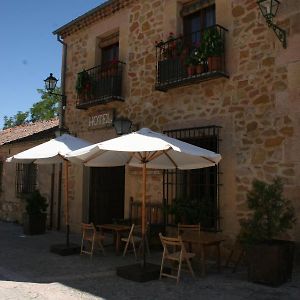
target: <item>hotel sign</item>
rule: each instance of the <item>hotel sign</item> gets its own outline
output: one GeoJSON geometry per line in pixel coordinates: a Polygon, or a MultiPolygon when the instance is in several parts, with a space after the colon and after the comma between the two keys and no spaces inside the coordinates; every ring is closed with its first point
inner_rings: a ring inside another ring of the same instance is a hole
{"type": "Polygon", "coordinates": [[[111,127],[113,124],[114,114],[113,110],[108,110],[110,111],[104,111],[99,113],[95,115],[89,116],[88,123],[88,127],[91,128],[100,128],[111,127]]]}

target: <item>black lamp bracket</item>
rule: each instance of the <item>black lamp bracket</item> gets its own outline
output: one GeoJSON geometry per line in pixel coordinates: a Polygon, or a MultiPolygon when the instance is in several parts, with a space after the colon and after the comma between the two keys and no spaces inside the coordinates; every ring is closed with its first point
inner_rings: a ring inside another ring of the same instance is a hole
{"type": "Polygon", "coordinates": [[[277,37],[282,44],[283,48],[287,48],[286,35],[286,31],[281,28],[275,24],[273,23],[271,19],[268,19],[266,20],[269,27],[272,28],[277,37]]]}

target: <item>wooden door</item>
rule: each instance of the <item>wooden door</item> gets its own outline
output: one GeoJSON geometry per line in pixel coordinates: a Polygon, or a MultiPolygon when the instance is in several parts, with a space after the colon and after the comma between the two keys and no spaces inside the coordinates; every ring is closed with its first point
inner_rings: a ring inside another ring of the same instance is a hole
{"type": "Polygon", "coordinates": [[[125,174],[125,167],[107,167],[105,168],[91,168],[90,179],[90,197],[89,216],[90,222],[94,222],[96,224],[112,223],[114,219],[124,219],[124,196],[125,174]]]}

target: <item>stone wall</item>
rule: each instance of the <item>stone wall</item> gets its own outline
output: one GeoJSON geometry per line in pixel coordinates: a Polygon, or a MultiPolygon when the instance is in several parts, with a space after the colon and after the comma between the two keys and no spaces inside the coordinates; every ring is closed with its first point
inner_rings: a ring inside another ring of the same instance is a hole
{"type": "MultiPolygon", "coordinates": [[[[270,181],[276,176],[282,177],[285,184],[285,193],[293,202],[300,217],[299,193],[300,187],[298,180],[300,172],[299,159],[299,104],[300,52],[300,2],[295,0],[282,1],[276,22],[287,31],[287,49],[283,49],[275,34],[266,24],[260,12],[255,0],[236,0],[226,1],[216,0],[217,23],[228,29],[226,40],[226,62],[229,78],[222,78],[183,87],[175,88],[165,93],[155,90],[155,41],[166,38],[170,31],[180,34],[182,26],[179,14],[182,1],[166,0],[141,0],[134,2],[131,6],[64,39],[68,45],[67,91],[68,97],[66,116],[66,122],[71,131],[93,142],[104,140],[115,136],[113,129],[90,130],[87,125],[89,116],[104,110],[115,109],[117,115],[126,116],[140,127],[147,127],[159,131],[170,129],[212,125],[222,126],[220,152],[223,158],[220,165],[221,171],[220,205],[221,227],[225,235],[233,238],[239,230],[239,220],[248,216],[249,212],[246,204],[246,195],[254,178],[270,181]],[[76,100],[75,87],[77,72],[94,66],[96,38],[100,35],[118,29],[120,34],[120,59],[126,62],[126,71],[124,75],[125,102],[116,102],[97,106],[84,110],[76,110],[75,105],[76,100]]],[[[138,170],[126,169],[126,203],[130,196],[140,198],[141,192],[137,187],[141,177],[138,170]]],[[[162,179],[159,172],[149,175],[147,198],[155,201],[162,199],[162,179]]],[[[291,234],[300,242],[300,222],[291,234]]]]}
{"type": "MultiPolygon", "coordinates": [[[[0,147],[0,157],[3,162],[2,190],[0,193],[0,220],[14,222],[23,223],[23,214],[25,211],[25,201],[21,198],[17,196],[15,186],[16,188],[16,164],[5,162],[6,158],[33,147],[39,144],[48,141],[46,140],[42,139],[38,141],[30,141],[8,144],[0,147]]],[[[37,171],[37,186],[43,196],[45,196],[49,204],[50,203],[51,193],[51,178],[52,166],[44,165],[39,165],[37,171]]],[[[54,225],[56,224],[57,216],[57,189],[58,169],[56,166],[55,176],[56,180],[54,190],[54,206],[53,215],[54,225]]],[[[48,207],[48,225],[50,220],[50,207],[48,207]]]]}

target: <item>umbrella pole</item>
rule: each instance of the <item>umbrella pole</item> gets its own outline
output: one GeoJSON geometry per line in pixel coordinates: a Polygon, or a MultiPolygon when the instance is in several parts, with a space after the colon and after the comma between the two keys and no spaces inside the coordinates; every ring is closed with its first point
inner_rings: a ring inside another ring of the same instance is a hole
{"type": "Polygon", "coordinates": [[[145,214],[146,206],[146,164],[147,163],[143,162],[143,188],[142,207],[142,240],[143,246],[142,244],[143,258],[143,267],[147,266],[146,265],[146,260],[145,243],[145,239],[146,231],[145,233],[146,225],[146,212],[145,214]]]}
{"type": "Polygon", "coordinates": [[[68,198],[68,162],[66,159],[64,162],[65,180],[64,196],[65,200],[65,215],[66,233],[66,245],[69,246],[69,215],[68,198]]]}

